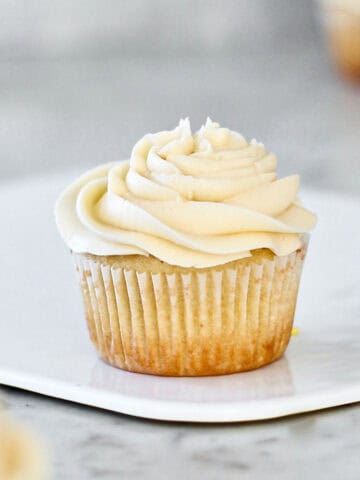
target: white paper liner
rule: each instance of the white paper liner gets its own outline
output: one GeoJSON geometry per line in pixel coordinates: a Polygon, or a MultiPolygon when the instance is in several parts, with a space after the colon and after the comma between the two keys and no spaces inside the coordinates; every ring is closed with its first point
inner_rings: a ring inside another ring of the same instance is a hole
{"type": "Polygon", "coordinates": [[[252,261],[239,261],[228,268],[199,270],[169,273],[139,272],[121,267],[102,257],[74,254],[83,295],[90,336],[103,359],[114,366],[131,371],[161,375],[188,376],[223,374],[253,369],[273,361],[281,356],[286,348],[290,338],[304,255],[303,249],[284,257],[257,257],[252,261]]]}

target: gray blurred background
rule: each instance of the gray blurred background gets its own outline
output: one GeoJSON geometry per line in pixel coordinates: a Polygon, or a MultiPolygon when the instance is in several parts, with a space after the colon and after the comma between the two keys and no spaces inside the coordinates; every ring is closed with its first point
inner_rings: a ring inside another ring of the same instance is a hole
{"type": "Polygon", "coordinates": [[[10,180],[22,176],[56,172],[70,168],[79,171],[97,164],[128,157],[134,142],[146,132],[174,128],[180,117],[189,116],[196,130],[209,114],[213,120],[242,132],[248,138],[255,137],[278,154],[281,174],[300,172],[304,183],[316,187],[357,192],[360,187],[360,92],[358,87],[345,82],[337,76],[328,57],[318,7],[312,0],[184,0],[76,0],[0,0],[0,178],[10,180]]]}

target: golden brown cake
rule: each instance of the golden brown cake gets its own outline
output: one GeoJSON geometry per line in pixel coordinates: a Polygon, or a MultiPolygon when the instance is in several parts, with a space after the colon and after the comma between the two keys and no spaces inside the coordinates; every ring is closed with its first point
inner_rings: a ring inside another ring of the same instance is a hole
{"type": "Polygon", "coordinates": [[[160,375],[185,376],[215,375],[250,370],[272,362],[283,354],[290,339],[301,272],[306,251],[309,231],[315,226],[316,217],[302,206],[298,198],[299,178],[295,175],[280,179],[276,176],[277,157],[266,152],[263,145],[253,140],[249,143],[239,134],[223,128],[209,120],[196,134],[192,134],[188,120],[184,120],[173,130],[144,136],[135,146],[129,161],[105,165],[83,175],[60,196],[56,208],[57,225],[66,243],[72,251],[79,277],[91,339],[103,359],[112,365],[129,371],[160,375]]]}

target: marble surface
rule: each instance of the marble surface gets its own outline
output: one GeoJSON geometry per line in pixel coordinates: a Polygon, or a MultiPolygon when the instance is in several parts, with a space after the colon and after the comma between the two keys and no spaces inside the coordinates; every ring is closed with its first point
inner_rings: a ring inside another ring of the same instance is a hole
{"type": "MultiPolygon", "coordinates": [[[[306,185],[358,193],[360,189],[360,91],[357,87],[342,82],[332,71],[325,53],[318,45],[305,49],[292,45],[292,50],[276,52],[269,48],[252,56],[244,54],[218,59],[206,58],[149,60],[137,59],[105,59],[97,61],[33,62],[10,64],[0,70],[0,139],[1,143],[0,178],[9,178],[43,171],[88,166],[126,156],[135,140],[146,130],[172,126],[183,115],[190,115],[198,125],[207,113],[229,126],[243,130],[246,135],[255,135],[280,155],[282,173],[300,172],[306,185]]],[[[39,432],[48,444],[53,460],[54,478],[83,480],[128,478],[165,479],[171,478],[250,479],[273,478],[279,480],[314,478],[318,480],[359,479],[360,404],[273,421],[245,424],[206,426],[145,421],[51,399],[0,386],[0,397],[9,413],[39,432]]]]}
{"type": "Polygon", "coordinates": [[[143,420],[63,402],[0,386],[0,395],[10,413],[33,427],[46,438],[53,458],[54,479],[59,480],[77,479],[84,480],[129,478],[134,479],[164,480],[185,478],[217,480],[222,479],[230,480],[234,479],[250,480],[266,478],[280,480],[303,480],[307,478],[319,480],[340,479],[355,480],[359,478],[360,464],[359,452],[360,444],[360,405],[347,406],[318,413],[300,415],[281,420],[228,425],[203,425],[181,424],[143,420]]]}

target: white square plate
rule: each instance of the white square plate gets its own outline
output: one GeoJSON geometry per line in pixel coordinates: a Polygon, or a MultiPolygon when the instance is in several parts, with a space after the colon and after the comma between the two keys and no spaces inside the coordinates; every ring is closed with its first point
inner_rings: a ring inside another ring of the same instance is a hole
{"type": "Polygon", "coordinates": [[[52,214],[54,201],[58,193],[71,179],[70,174],[30,179],[1,185],[0,194],[1,233],[0,238],[1,271],[0,280],[0,383],[68,400],[136,416],[165,420],[208,422],[223,422],[257,420],[276,417],[360,401],[360,264],[358,257],[360,238],[360,199],[323,193],[307,193],[304,197],[307,205],[319,214],[319,224],[312,237],[300,292],[295,323],[301,333],[292,340],[285,357],[271,365],[252,372],[217,377],[195,378],[168,378],[129,373],[110,367],[99,360],[88,338],[81,301],[71,260],[56,231],[52,214]]]}

